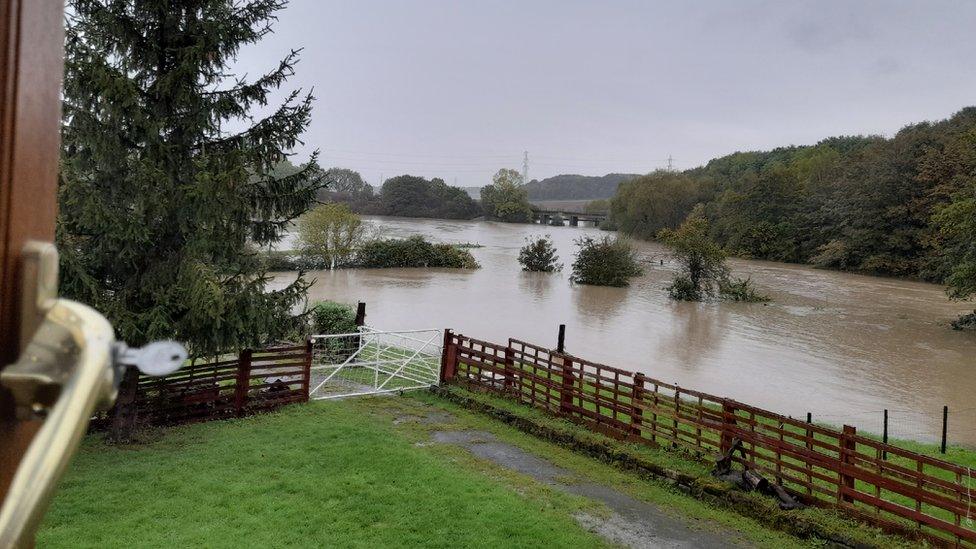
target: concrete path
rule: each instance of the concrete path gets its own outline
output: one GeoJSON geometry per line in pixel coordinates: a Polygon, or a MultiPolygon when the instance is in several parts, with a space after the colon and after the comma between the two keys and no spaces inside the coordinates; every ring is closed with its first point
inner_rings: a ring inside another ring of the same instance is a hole
{"type": "Polygon", "coordinates": [[[732,539],[735,535],[696,529],[681,519],[664,512],[654,505],[637,500],[628,495],[607,486],[593,483],[570,483],[566,480],[573,476],[572,472],[557,466],[547,460],[513,445],[500,441],[489,432],[468,430],[464,431],[437,431],[432,434],[435,442],[458,445],[465,448],[478,457],[528,476],[538,481],[567,492],[604,503],[614,513],[607,519],[580,513],[576,518],[582,526],[614,543],[633,548],[725,548],[744,546],[732,539]]]}

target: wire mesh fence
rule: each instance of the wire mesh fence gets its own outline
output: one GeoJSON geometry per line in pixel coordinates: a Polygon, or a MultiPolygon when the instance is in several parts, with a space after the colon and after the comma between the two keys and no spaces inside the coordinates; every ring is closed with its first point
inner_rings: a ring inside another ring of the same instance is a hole
{"type": "Polygon", "coordinates": [[[914,441],[949,446],[960,440],[969,440],[976,431],[976,406],[963,408],[944,407],[920,407],[916,409],[894,408],[883,408],[868,410],[858,410],[840,414],[828,414],[812,413],[811,417],[813,422],[831,425],[854,425],[862,432],[871,433],[888,440],[914,441]]]}

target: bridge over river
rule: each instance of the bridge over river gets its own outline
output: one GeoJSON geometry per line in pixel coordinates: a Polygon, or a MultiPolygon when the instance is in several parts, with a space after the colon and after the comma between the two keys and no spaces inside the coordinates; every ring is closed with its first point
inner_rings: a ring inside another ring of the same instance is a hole
{"type": "Polygon", "coordinates": [[[533,210],[533,223],[539,223],[543,225],[564,225],[568,222],[568,226],[579,226],[588,223],[594,227],[598,227],[600,223],[608,218],[607,213],[585,213],[572,211],[554,210],[533,210]]]}

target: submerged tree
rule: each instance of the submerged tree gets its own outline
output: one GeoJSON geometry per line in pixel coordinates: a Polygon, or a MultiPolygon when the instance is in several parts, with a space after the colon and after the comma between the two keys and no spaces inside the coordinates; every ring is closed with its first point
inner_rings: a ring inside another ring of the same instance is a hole
{"type": "Polygon", "coordinates": [[[559,263],[555,246],[550,236],[547,235],[543,237],[538,237],[531,239],[526,238],[526,245],[521,248],[519,253],[518,260],[522,267],[523,271],[534,272],[556,272],[562,270],[562,264],[559,263]]]}
{"type": "Polygon", "coordinates": [[[726,252],[708,236],[708,221],[698,209],[694,212],[675,230],[664,229],[659,234],[659,238],[672,248],[672,253],[681,265],[681,270],[667,289],[671,297],[678,300],[699,301],[716,293],[720,282],[729,276],[728,270],[725,264],[726,252]]]}
{"type": "Polygon", "coordinates": [[[298,234],[303,254],[318,259],[331,270],[350,261],[357,246],[365,240],[367,229],[360,217],[352,212],[349,207],[344,204],[335,203],[318,206],[301,217],[298,222],[298,234]]]}
{"type": "Polygon", "coordinates": [[[579,284],[621,287],[629,285],[629,278],[642,274],[633,246],[626,240],[608,236],[598,239],[589,236],[585,236],[575,240],[578,247],[570,278],[571,282],[579,284]]]}
{"type": "Polygon", "coordinates": [[[679,262],[681,269],[667,289],[672,299],[687,301],[699,301],[719,294],[728,300],[756,302],[768,301],[767,297],[756,292],[748,278],[743,279],[732,276],[725,262],[727,253],[710,238],[708,222],[700,207],[694,209],[685,221],[675,230],[662,230],[659,234],[659,238],[672,248],[672,253],[679,262]]]}
{"type": "Polygon", "coordinates": [[[194,355],[210,354],[278,338],[292,326],[292,309],[303,299],[308,285],[300,278],[271,292],[262,262],[247,249],[278,242],[289,223],[313,204],[320,176],[314,157],[295,172],[277,177],[274,170],[297,144],[310,119],[312,96],[294,90],[264,117],[254,121],[251,116],[267,109],[272,96],[292,74],[299,52],[289,52],[275,69],[251,81],[229,75],[239,49],[267,35],[284,0],[71,0],[67,26],[63,148],[58,236],[63,268],[62,292],[96,306],[112,320],[120,337],[137,346],[155,338],[174,338],[188,343],[194,355]]]}

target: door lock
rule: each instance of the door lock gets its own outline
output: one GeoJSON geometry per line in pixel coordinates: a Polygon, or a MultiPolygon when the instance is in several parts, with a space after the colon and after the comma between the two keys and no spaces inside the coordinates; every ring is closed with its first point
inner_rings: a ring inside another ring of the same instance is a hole
{"type": "Polygon", "coordinates": [[[23,252],[21,351],[17,362],[0,371],[0,384],[12,394],[19,421],[43,419],[42,425],[22,457],[0,509],[0,549],[23,546],[30,540],[53,494],[54,489],[86,431],[90,419],[97,409],[107,409],[114,402],[124,369],[131,364],[147,375],[166,375],[178,369],[187,358],[187,352],[179,343],[168,341],[151,343],[141,348],[131,348],[116,340],[112,326],[101,314],[86,305],[57,297],[58,254],[51,243],[30,242],[23,252]]]}

